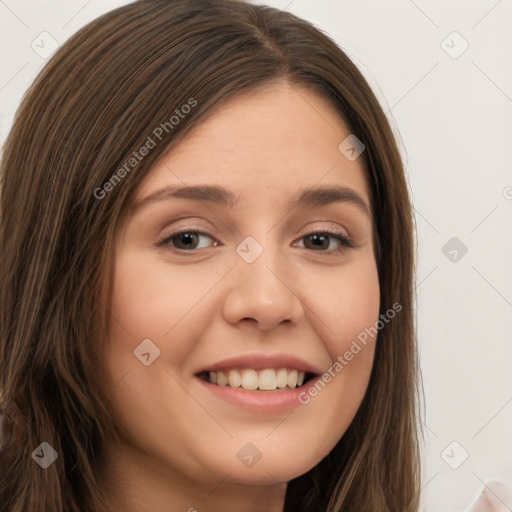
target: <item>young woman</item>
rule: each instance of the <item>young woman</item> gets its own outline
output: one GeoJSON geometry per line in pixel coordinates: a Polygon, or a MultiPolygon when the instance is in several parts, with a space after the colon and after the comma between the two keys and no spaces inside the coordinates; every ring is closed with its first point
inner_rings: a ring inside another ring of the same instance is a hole
{"type": "Polygon", "coordinates": [[[341,511],[417,512],[420,486],[417,431],[417,365],[413,313],[413,239],[410,202],[400,156],[386,117],[361,73],[334,42],[308,22],[272,8],[222,0],[141,0],[115,10],[88,24],[59,49],[26,94],[4,148],[1,171],[0,266],[0,405],[3,411],[0,498],[3,512],[211,511],[341,511]]]}

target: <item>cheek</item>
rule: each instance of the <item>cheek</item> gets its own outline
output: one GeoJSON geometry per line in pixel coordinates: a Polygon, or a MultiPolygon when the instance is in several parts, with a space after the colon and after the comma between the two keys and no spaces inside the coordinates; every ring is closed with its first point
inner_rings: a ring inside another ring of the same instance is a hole
{"type": "MultiPolygon", "coordinates": [[[[119,256],[116,263],[112,301],[112,309],[115,320],[113,324],[113,339],[125,338],[129,332],[133,341],[148,338],[167,344],[172,341],[173,347],[180,344],[175,334],[189,319],[191,315],[195,315],[198,306],[218,279],[208,266],[199,270],[193,266],[183,266],[178,271],[174,268],[170,272],[169,265],[133,251],[128,251],[119,256]]],[[[200,334],[201,330],[201,323],[196,321],[187,327],[200,334]]]]}
{"type": "Polygon", "coordinates": [[[380,303],[380,291],[378,273],[374,259],[369,254],[367,258],[359,258],[354,264],[341,269],[338,275],[328,274],[318,277],[316,286],[309,286],[308,300],[311,308],[317,318],[318,327],[323,323],[322,332],[324,333],[323,340],[333,360],[339,355],[343,354],[350,347],[351,341],[355,339],[378,320],[380,303]]]}
{"type": "MultiPolygon", "coordinates": [[[[199,339],[208,319],[202,308],[201,300],[218,279],[210,272],[204,272],[199,278],[196,270],[194,275],[185,267],[178,272],[170,273],[167,266],[146,256],[142,257],[137,251],[126,250],[117,257],[112,294],[112,316],[110,337],[105,347],[105,362],[108,366],[105,370],[111,387],[130,371],[130,379],[136,378],[142,386],[149,371],[162,366],[172,367],[176,373],[180,373],[184,362],[195,347],[193,340],[199,339]],[[148,368],[140,359],[136,360],[137,354],[141,357],[149,351],[151,364],[148,368]]],[[[147,386],[153,385],[148,381],[147,386]]]]}
{"type": "Polygon", "coordinates": [[[176,315],[175,309],[179,309],[179,303],[173,304],[168,301],[174,294],[169,292],[173,289],[179,288],[179,283],[176,283],[176,275],[172,281],[157,265],[147,258],[138,257],[136,251],[127,251],[116,260],[112,302],[113,314],[119,324],[127,331],[140,336],[159,338],[172,327],[173,319],[176,315]]]}
{"type": "Polygon", "coordinates": [[[357,411],[367,387],[372,368],[377,336],[376,326],[379,319],[380,293],[378,274],[374,258],[360,259],[357,263],[339,273],[339,279],[325,279],[323,286],[314,288],[317,292],[309,294],[310,306],[315,313],[313,316],[317,331],[323,333],[323,342],[332,362],[321,377],[315,382],[301,398],[302,403],[321,412],[325,419],[325,428],[331,431],[333,442],[344,431],[357,411]]]}

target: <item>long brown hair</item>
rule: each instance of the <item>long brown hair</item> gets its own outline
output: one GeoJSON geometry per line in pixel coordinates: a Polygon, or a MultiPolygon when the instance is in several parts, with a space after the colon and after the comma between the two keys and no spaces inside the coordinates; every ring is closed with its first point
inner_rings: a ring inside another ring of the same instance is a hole
{"type": "Polygon", "coordinates": [[[60,47],[25,94],[4,147],[0,180],[0,306],[0,406],[14,427],[10,442],[0,453],[0,500],[3,512],[104,512],[109,501],[94,473],[102,446],[117,433],[97,381],[102,342],[109,338],[109,305],[115,237],[136,188],[168,149],[236,94],[265,87],[279,79],[327,98],[366,148],[362,155],[375,217],[374,230],[381,296],[381,314],[399,302],[402,311],[380,330],[368,389],[355,418],[334,449],[316,467],[288,484],[284,511],[373,512],[416,512],[419,505],[420,474],[416,416],[418,367],[413,312],[413,225],[407,185],[398,148],[383,110],[359,70],[327,35],[294,15],[273,8],[223,0],[140,0],[112,11],[91,22],[60,47]],[[45,470],[33,461],[32,453],[44,441],[57,451],[59,457],[45,470]],[[160,138],[144,157],[125,166],[161,124],[160,138]],[[172,114],[192,100],[196,102],[177,123],[169,122],[172,114]],[[125,164],[122,180],[111,181],[125,164]]]}

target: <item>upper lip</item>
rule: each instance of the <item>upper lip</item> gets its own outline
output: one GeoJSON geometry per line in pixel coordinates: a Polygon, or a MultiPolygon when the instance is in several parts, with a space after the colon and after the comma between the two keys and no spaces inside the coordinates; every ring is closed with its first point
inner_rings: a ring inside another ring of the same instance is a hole
{"type": "Polygon", "coordinates": [[[253,352],[253,353],[236,354],[227,357],[202,368],[197,373],[201,373],[209,371],[218,371],[239,368],[249,368],[254,370],[289,368],[317,375],[323,372],[306,360],[293,354],[253,352]]]}

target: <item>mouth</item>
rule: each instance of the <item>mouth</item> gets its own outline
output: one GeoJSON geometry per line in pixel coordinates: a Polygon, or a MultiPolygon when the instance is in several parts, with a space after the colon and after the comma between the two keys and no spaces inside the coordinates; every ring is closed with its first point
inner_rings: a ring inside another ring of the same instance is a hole
{"type": "Polygon", "coordinates": [[[323,365],[317,364],[314,356],[299,356],[293,353],[252,351],[248,350],[244,353],[232,354],[214,362],[207,363],[203,366],[198,368],[194,374],[196,381],[209,399],[213,398],[212,405],[217,403],[221,407],[227,403],[233,406],[255,414],[272,415],[284,413],[298,407],[302,407],[303,403],[300,398],[306,387],[311,386],[312,382],[321,376],[323,365]]]}
{"type": "Polygon", "coordinates": [[[248,368],[231,368],[233,369],[213,370],[208,370],[200,372],[195,376],[218,387],[237,388],[248,391],[268,392],[285,391],[290,391],[302,387],[318,375],[311,372],[300,371],[294,368],[281,368],[277,369],[273,368],[258,369],[248,368]]]}

